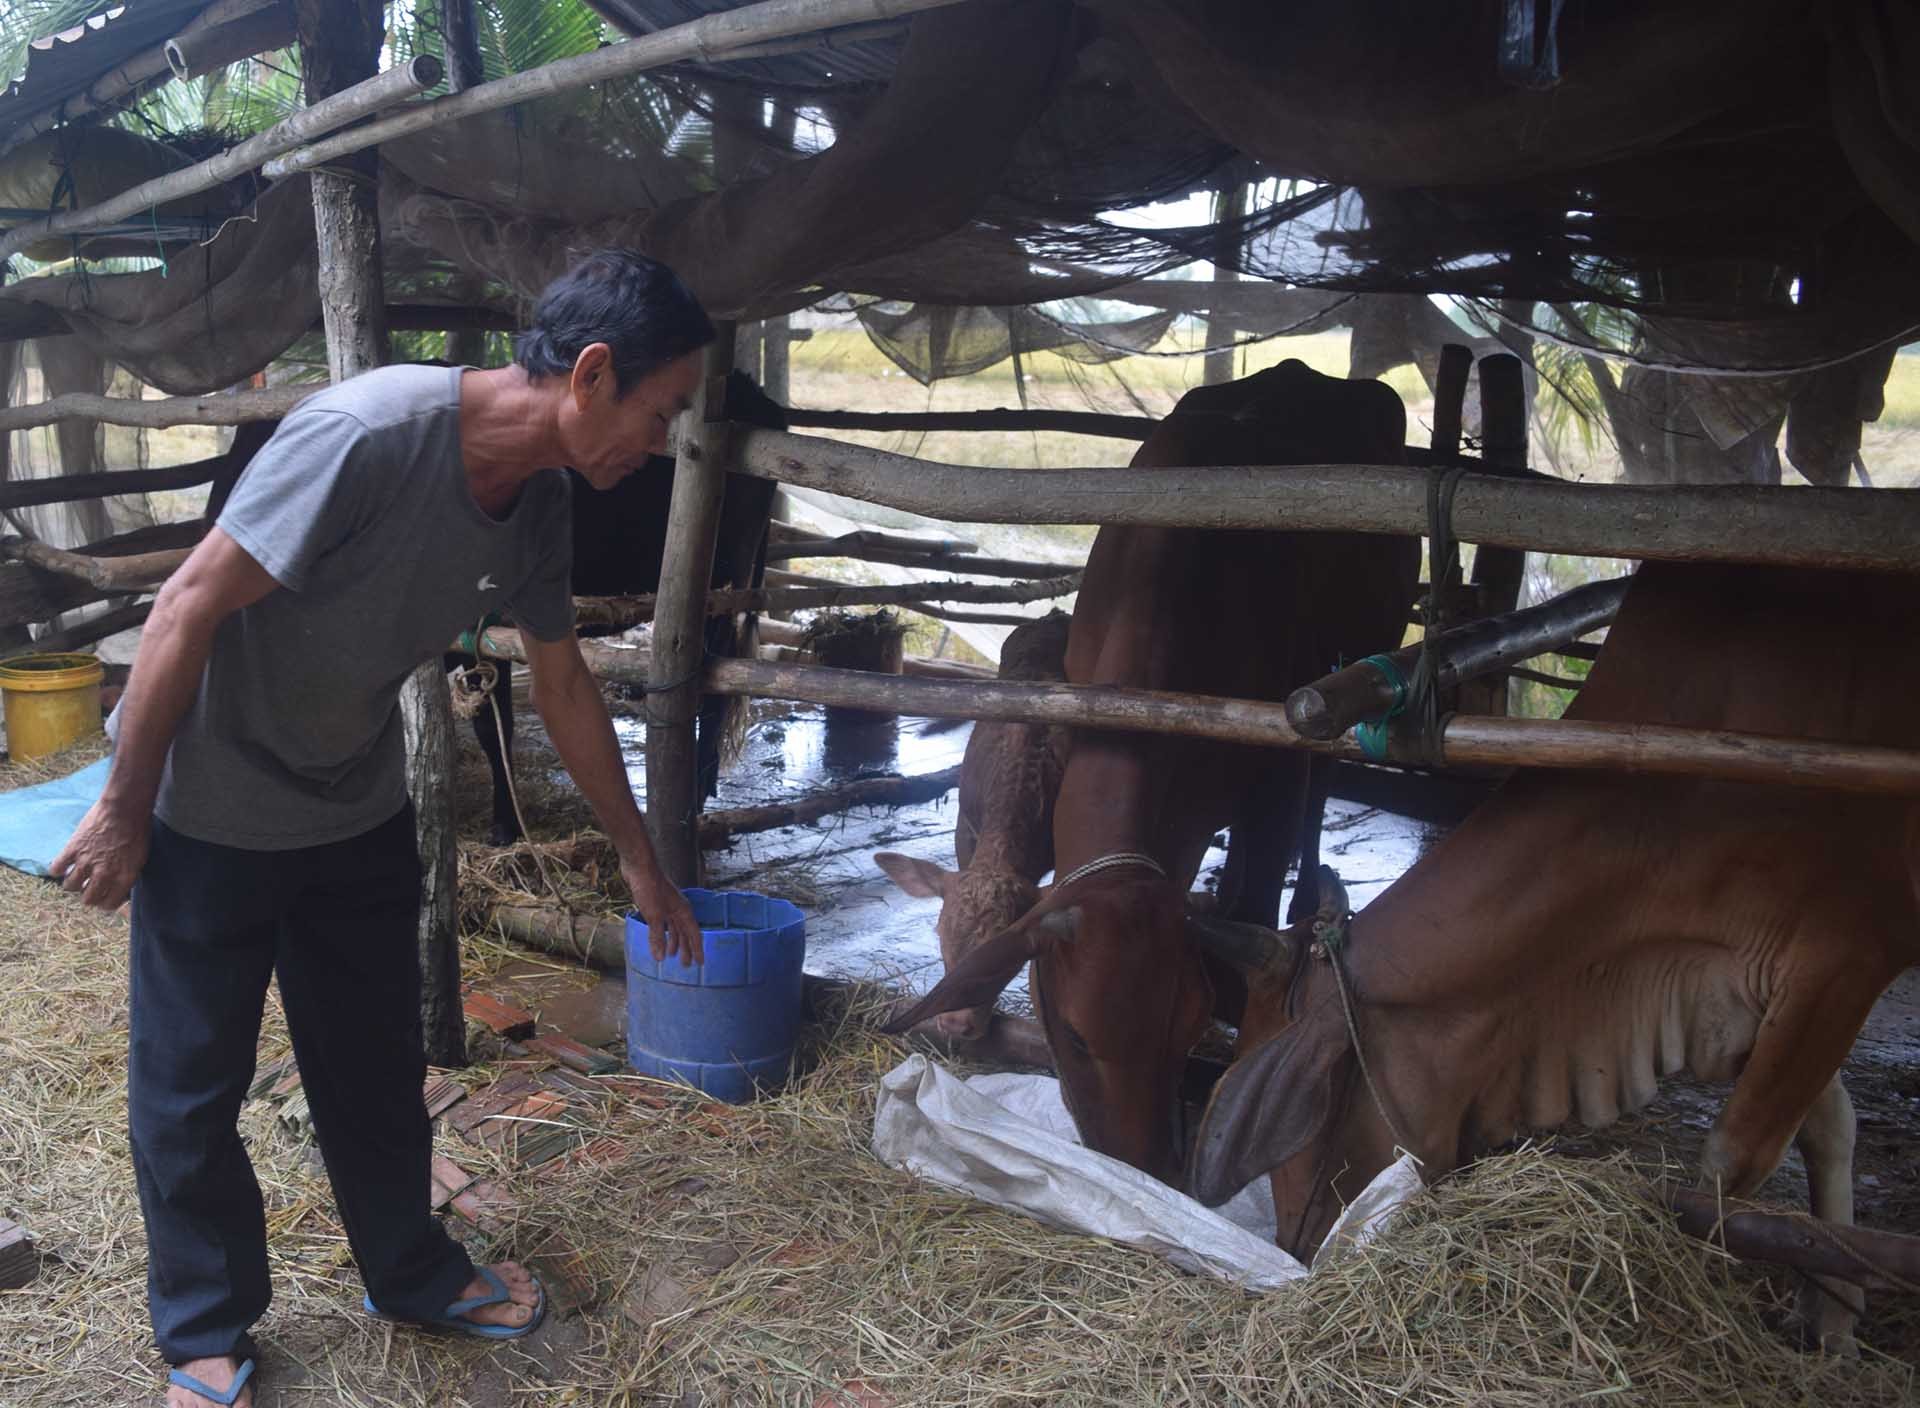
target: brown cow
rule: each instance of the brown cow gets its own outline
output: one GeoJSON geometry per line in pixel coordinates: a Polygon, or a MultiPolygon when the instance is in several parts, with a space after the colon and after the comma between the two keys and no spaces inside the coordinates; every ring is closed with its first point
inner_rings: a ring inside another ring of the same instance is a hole
{"type": "MultiPolygon", "coordinates": [[[[1805,1159],[1814,1213],[1850,1223],[1853,1113],[1837,1072],[1879,993],[1920,954],[1920,802],[1798,788],[1593,773],[1520,774],[1350,922],[1345,948],[1361,1049],[1355,1053],[1333,970],[1306,955],[1302,934],[1269,937],[1251,982],[1239,1058],[1214,1092],[1194,1155],[1192,1191],[1213,1204],[1270,1170],[1284,1245],[1298,1254],[1316,1245],[1341,1204],[1389,1162],[1397,1139],[1362,1076],[1361,1057],[1407,1147],[1436,1175],[1525,1130],[1602,1124],[1648,1103],[1663,1075],[1737,1081],[1702,1151],[1701,1185],[1750,1195],[1796,1141],[1805,1159]]],[[[1920,616],[1920,577],[1653,564],[1640,570],[1603,655],[1568,716],[1920,748],[1920,660],[1902,647],[1920,616]]],[[[1815,1337],[1844,1341],[1852,1319],[1846,1306],[1808,1286],[1801,1307],[1815,1337]]],[[[1195,923],[1235,944],[1247,933],[1195,923]]]]}
{"type": "MultiPolygon", "coordinates": [[[[1034,992],[1070,1109],[1087,1144],[1172,1182],[1180,1175],[1184,1145],[1179,1085],[1187,1054],[1216,1012],[1216,986],[1184,932],[1187,894],[1212,837],[1223,824],[1266,865],[1238,867],[1245,882],[1222,899],[1226,914],[1275,922],[1286,867],[1298,848],[1312,785],[1308,755],[1173,736],[1076,730],[1054,817],[1057,878],[1051,894],[1012,927],[974,950],[898,1023],[903,1027],[936,1012],[989,1003],[1031,958],[1034,992]]],[[[1415,583],[1419,548],[1409,539],[1354,534],[1192,530],[1108,526],[1097,535],[1074,614],[1068,657],[1069,680],[1275,701],[1335,664],[1399,643],[1415,583]]],[[[1242,381],[1189,392],[1136,455],[1136,466],[1399,462],[1405,411],[1382,382],[1333,380],[1291,361],[1242,381]]]]}
{"type": "MultiPolygon", "coordinates": [[[[957,872],[931,862],[891,852],[876,853],[873,860],[909,895],[943,900],[936,926],[943,961],[949,972],[982,941],[1004,930],[1039,901],[1038,881],[1053,867],[1053,810],[1067,755],[1067,730],[1061,726],[982,720],[971,732],[961,767],[955,840],[957,872]]],[[[1070,617],[1057,611],[1013,630],[1002,647],[999,678],[1028,681],[1064,680],[1070,617]]],[[[975,1039],[985,1034],[991,1013],[991,1003],[938,1014],[935,1028],[951,1039],[975,1039]]]]}

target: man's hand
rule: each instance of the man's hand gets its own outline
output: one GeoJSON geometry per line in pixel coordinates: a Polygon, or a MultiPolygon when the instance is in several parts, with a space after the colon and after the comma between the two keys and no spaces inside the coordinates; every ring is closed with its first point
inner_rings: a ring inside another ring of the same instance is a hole
{"type": "Polygon", "coordinates": [[[650,952],[657,962],[675,954],[687,966],[704,963],[704,945],[702,932],[684,895],[667,881],[656,864],[641,864],[622,858],[621,868],[640,916],[647,923],[650,952]]]}
{"type": "Polygon", "coordinates": [[[87,906],[110,911],[117,909],[126,901],[147,858],[151,833],[151,816],[133,815],[103,799],[94,804],[49,869],[51,876],[61,881],[65,890],[79,895],[87,906]]]}

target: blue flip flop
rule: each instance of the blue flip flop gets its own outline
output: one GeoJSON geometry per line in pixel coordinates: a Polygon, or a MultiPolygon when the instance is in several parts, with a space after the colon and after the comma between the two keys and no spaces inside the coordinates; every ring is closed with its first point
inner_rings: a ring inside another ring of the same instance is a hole
{"type": "MultiPolygon", "coordinates": [[[[448,1306],[441,1317],[428,1321],[412,1322],[431,1329],[462,1333],[488,1339],[503,1340],[518,1338],[529,1334],[542,1323],[547,1304],[544,1288],[536,1278],[534,1282],[538,1296],[531,1318],[524,1326],[492,1325],[477,1323],[463,1317],[472,1310],[510,1302],[511,1296],[502,1278],[489,1267],[479,1267],[476,1272],[489,1286],[490,1294],[459,1300],[448,1306]]],[[[363,1299],[363,1307],[368,1314],[380,1319],[395,1320],[378,1310],[369,1296],[363,1299]]]]}
{"type": "Polygon", "coordinates": [[[256,1365],[251,1357],[242,1359],[231,1385],[226,1391],[219,1391],[179,1369],[170,1370],[169,1381],[171,1385],[184,1388],[224,1408],[231,1408],[253,1375],[256,1365]]]}

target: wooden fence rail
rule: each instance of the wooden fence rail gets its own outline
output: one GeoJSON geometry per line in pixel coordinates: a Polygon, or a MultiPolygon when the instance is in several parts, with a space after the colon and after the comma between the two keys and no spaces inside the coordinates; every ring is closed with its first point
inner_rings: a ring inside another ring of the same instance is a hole
{"type": "MultiPolygon", "coordinates": [[[[949,681],[738,659],[710,661],[703,687],[710,693],[779,699],[915,716],[1057,723],[1088,728],[1166,733],[1260,746],[1299,748],[1357,760],[1363,753],[1351,737],[1319,742],[1299,735],[1278,703],[1096,686],[1008,681],[949,681]]],[[[1533,766],[1681,776],[1817,788],[1880,796],[1920,797],[1920,751],[1653,725],[1456,716],[1447,721],[1442,737],[1441,766],[1479,767],[1533,766]]],[[[646,654],[586,642],[581,647],[595,676],[630,684],[646,684],[646,654]]],[[[526,659],[516,631],[494,627],[483,634],[482,653],[516,661],[526,659]]],[[[1394,761],[1421,762],[1396,741],[1394,761]]]]}

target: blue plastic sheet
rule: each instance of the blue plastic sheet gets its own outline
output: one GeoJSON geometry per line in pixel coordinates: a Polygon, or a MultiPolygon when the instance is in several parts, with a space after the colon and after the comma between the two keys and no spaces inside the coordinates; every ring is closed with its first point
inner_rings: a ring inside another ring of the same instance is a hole
{"type": "Polygon", "coordinates": [[[35,875],[44,875],[89,808],[98,800],[107,778],[111,758],[105,758],[60,779],[0,793],[0,864],[35,875]]]}

